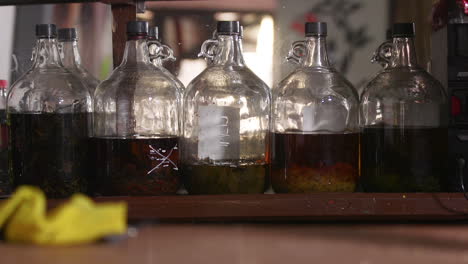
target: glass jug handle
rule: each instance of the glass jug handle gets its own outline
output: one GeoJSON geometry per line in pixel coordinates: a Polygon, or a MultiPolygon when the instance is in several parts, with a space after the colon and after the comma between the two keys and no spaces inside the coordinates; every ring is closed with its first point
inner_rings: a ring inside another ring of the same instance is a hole
{"type": "Polygon", "coordinates": [[[379,63],[382,67],[386,68],[390,63],[393,44],[392,40],[388,40],[383,43],[377,48],[372,57],[371,60],[372,63],[379,63]]]}
{"type": "Polygon", "coordinates": [[[34,62],[34,61],[36,57],[36,51],[37,50],[33,49],[31,55],[30,61],[33,62],[34,62]]]}
{"type": "Polygon", "coordinates": [[[296,41],[291,45],[291,49],[290,49],[286,58],[287,61],[294,64],[299,64],[301,60],[304,55],[306,50],[306,46],[305,41],[296,41]]]}
{"type": "MultiPolygon", "coordinates": [[[[57,45],[58,52],[61,59],[63,60],[64,58],[63,48],[63,44],[60,42],[58,42],[57,45]]],[[[33,55],[34,57],[34,54],[33,55]]]]}
{"type": "Polygon", "coordinates": [[[198,57],[202,57],[209,60],[213,60],[216,52],[215,49],[218,45],[218,40],[214,39],[209,39],[205,41],[204,41],[201,47],[201,50],[199,54],[198,53],[198,57]]]}
{"type": "Polygon", "coordinates": [[[176,58],[172,49],[168,46],[163,44],[160,48],[161,48],[160,52],[159,52],[158,56],[163,62],[166,61],[175,61],[176,59],[176,58]]]}
{"type": "Polygon", "coordinates": [[[157,58],[157,57],[160,52],[162,44],[160,42],[156,41],[148,41],[148,47],[150,59],[154,59],[157,58]]]}
{"type": "Polygon", "coordinates": [[[160,59],[162,62],[170,60],[171,61],[176,61],[176,57],[172,54],[174,54],[173,50],[168,46],[163,44],[158,41],[150,41],[152,42],[148,42],[149,55],[151,60],[158,59],[160,59]]]}

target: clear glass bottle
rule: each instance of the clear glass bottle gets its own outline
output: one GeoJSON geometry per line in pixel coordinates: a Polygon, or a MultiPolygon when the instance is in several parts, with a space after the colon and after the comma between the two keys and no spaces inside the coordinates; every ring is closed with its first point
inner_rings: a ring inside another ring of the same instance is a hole
{"type": "Polygon", "coordinates": [[[0,80],[0,196],[7,195],[11,193],[12,187],[12,181],[8,174],[8,131],[6,110],[6,106],[7,90],[8,86],[6,80],[0,80]]]}
{"type": "Polygon", "coordinates": [[[447,139],[448,105],[446,93],[441,84],[422,68],[417,65],[414,43],[414,23],[399,23],[393,25],[393,38],[392,53],[390,64],[368,83],[362,95],[360,108],[363,131],[361,142],[362,168],[360,181],[365,192],[422,192],[441,191],[443,188],[447,162],[447,139]]]}
{"type": "Polygon", "coordinates": [[[220,21],[217,25],[217,39],[211,39],[204,42],[200,56],[209,57],[213,62],[187,86],[184,101],[184,134],[181,148],[182,152],[181,171],[183,175],[185,186],[190,194],[263,193],[268,183],[269,157],[268,145],[269,141],[270,108],[271,96],[269,87],[254,74],[245,64],[242,54],[240,35],[240,26],[238,21],[220,21]],[[212,55],[207,52],[214,51],[212,55]]]}
{"type": "Polygon", "coordinates": [[[158,68],[153,65],[150,60],[147,41],[148,23],[140,21],[132,21],[127,24],[127,39],[124,56],[121,64],[96,89],[94,105],[94,126],[93,145],[96,156],[96,165],[98,184],[98,193],[104,195],[150,195],[173,194],[178,191],[181,181],[178,170],[179,152],[179,114],[181,95],[174,81],[158,68]]]}
{"type": "Polygon", "coordinates": [[[98,79],[93,76],[82,66],[81,62],[81,58],[78,47],[78,41],[77,32],[75,28],[62,28],[58,30],[59,50],[63,65],[69,71],[76,75],[84,83],[93,98],[95,90],[99,83],[98,79]]]}
{"type": "Polygon", "coordinates": [[[33,67],[13,84],[8,94],[7,107],[10,141],[10,174],[13,178],[16,186],[24,184],[39,186],[49,197],[65,197],[77,192],[88,192],[88,175],[90,175],[88,141],[88,128],[90,124],[91,97],[88,91],[77,77],[65,69],[61,62],[57,46],[55,24],[41,24],[36,26],[36,33],[37,37],[33,67]]]}
{"type": "Polygon", "coordinates": [[[280,193],[327,192],[352,192],[356,188],[359,172],[359,105],[357,92],[350,83],[338,72],[331,65],[328,59],[326,42],[327,30],[327,24],[322,22],[314,22],[305,24],[305,41],[295,41],[288,55],[288,60],[298,64],[297,68],[284,79],[273,92],[273,100],[272,157],[271,166],[272,186],[275,192],[280,193]]]}
{"type": "Polygon", "coordinates": [[[185,88],[182,82],[163,66],[164,61],[175,61],[176,59],[173,54],[173,50],[168,46],[161,43],[159,36],[159,31],[158,27],[151,27],[149,30],[148,39],[149,49],[149,53],[151,58],[151,62],[162,71],[169,77],[170,77],[177,86],[182,94],[185,88]]]}
{"type": "Polygon", "coordinates": [[[387,68],[391,61],[392,49],[393,43],[393,39],[391,31],[389,28],[386,32],[386,41],[381,44],[376,50],[373,55],[371,59],[371,62],[380,64],[382,68],[387,68]]]}

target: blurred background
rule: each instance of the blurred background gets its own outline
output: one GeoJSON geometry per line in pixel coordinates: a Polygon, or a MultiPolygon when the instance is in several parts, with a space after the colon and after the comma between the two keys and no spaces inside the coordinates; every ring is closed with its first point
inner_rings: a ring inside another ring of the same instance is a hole
{"type": "MultiPolygon", "coordinates": [[[[328,45],[332,63],[358,88],[379,70],[380,66],[370,62],[373,52],[386,38],[386,32],[392,22],[416,22],[417,30],[417,52],[422,66],[431,69],[432,32],[431,17],[434,4],[439,1],[425,0],[266,0],[218,0],[216,1],[168,1],[146,2],[146,11],[137,15],[137,19],[148,21],[151,26],[159,26],[163,42],[173,48],[178,59],[164,66],[177,75],[185,85],[206,67],[205,60],[197,58],[202,42],[212,36],[216,21],[223,20],[240,20],[244,28],[243,46],[247,65],[271,87],[277,83],[289,73],[293,66],[286,62],[285,58],[292,42],[303,38],[303,29],[305,21],[326,21],[329,25],[328,45]]],[[[8,6],[0,7],[0,16],[2,20],[0,28],[0,79],[6,79],[11,83],[31,66],[31,50],[35,40],[34,25],[38,23],[55,23],[59,27],[76,27],[79,31],[79,43],[83,64],[99,79],[105,79],[112,69],[112,32],[113,20],[110,6],[102,3],[8,6]]]]}

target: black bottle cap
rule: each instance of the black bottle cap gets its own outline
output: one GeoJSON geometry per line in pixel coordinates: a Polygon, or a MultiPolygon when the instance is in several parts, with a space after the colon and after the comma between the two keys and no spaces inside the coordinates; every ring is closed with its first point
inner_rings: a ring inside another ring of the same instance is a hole
{"type": "Polygon", "coordinates": [[[327,36],[327,23],[323,22],[309,22],[305,23],[305,35],[306,37],[313,36],[327,36]]]}
{"type": "Polygon", "coordinates": [[[148,33],[148,22],[144,21],[129,21],[127,24],[127,31],[126,29],[127,34],[134,35],[147,35],[148,33]]]}
{"type": "Polygon", "coordinates": [[[159,28],[157,27],[151,27],[150,29],[149,27],[148,39],[154,40],[158,40],[159,38],[159,28]]]}
{"type": "Polygon", "coordinates": [[[217,33],[221,35],[239,35],[241,31],[240,21],[218,21],[217,26],[217,33]]]}
{"type": "Polygon", "coordinates": [[[73,41],[78,39],[77,34],[77,30],[74,28],[62,28],[58,30],[58,37],[59,41],[73,41]]]}
{"type": "Polygon", "coordinates": [[[394,23],[392,29],[392,36],[395,37],[414,37],[415,35],[415,24],[413,23],[394,23]]]}
{"type": "Polygon", "coordinates": [[[57,36],[57,32],[56,25],[54,24],[37,24],[36,27],[36,37],[43,38],[54,38],[57,36]]]}

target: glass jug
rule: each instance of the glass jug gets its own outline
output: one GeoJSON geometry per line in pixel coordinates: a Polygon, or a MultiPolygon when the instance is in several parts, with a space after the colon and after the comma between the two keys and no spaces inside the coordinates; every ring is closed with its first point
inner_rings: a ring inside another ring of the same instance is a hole
{"type": "Polygon", "coordinates": [[[81,64],[81,57],[78,48],[78,41],[77,32],[75,28],[63,28],[58,30],[59,50],[62,62],[65,68],[80,78],[89,91],[92,97],[94,96],[94,92],[99,82],[96,78],[89,73],[81,64]]]}
{"type": "Polygon", "coordinates": [[[101,83],[96,89],[94,104],[94,127],[93,144],[96,155],[96,165],[98,184],[98,193],[104,195],[150,195],[175,194],[178,190],[181,182],[178,165],[179,155],[179,123],[180,93],[175,82],[163,72],[152,64],[150,60],[147,41],[148,23],[140,21],[132,21],[127,24],[127,39],[124,56],[121,64],[111,73],[110,77],[101,83]]]}
{"type": "Polygon", "coordinates": [[[390,63],[391,59],[392,52],[393,40],[392,34],[390,29],[389,28],[386,32],[386,41],[381,44],[375,51],[371,59],[371,62],[380,64],[382,68],[387,68],[390,63]]]}
{"type": "Polygon", "coordinates": [[[184,116],[183,120],[184,130],[181,148],[182,154],[181,169],[184,179],[185,186],[190,194],[263,193],[267,185],[269,164],[268,151],[270,112],[271,95],[269,87],[254,74],[245,64],[242,54],[240,35],[240,26],[238,21],[220,21],[217,25],[217,38],[208,40],[203,43],[199,56],[206,57],[213,62],[187,86],[184,101],[184,116]]]}
{"type": "Polygon", "coordinates": [[[271,175],[274,192],[281,193],[328,192],[338,191],[343,192],[351,192],[355,190],[359,172],[359,151],[358,98],[357,92],[350,83],[338,72],[331,65],[328,59],[326,42],[327,30],[327,24],[322,22],[315,22],[305,24],[305,32],[306,40],[294,42],[287,58],[291,62],[298,64],[297,68],[284,79],[273,92],[273,105],[272,109],[273,121],[271,175]]]}
{"type": "Polygon", "coordinates": [[[33,67],[13,84],[8,94],[7,102],[10,142],[10,174],[13,178],[16,186],[24,184],[39,186],[46,193],[47,197],[62,198],[77,192],[87,192],[90,172],[89,163],[88,138],[88,128],[90,124],[91,110],[91,97],[87,89],[77,77],[65,69],[61,63],[56,40],[57,32],[54,24],[41,24],[36,26],[36,34],[37,38],[34,55],[33,67]]]}
{"type": "Polygon", "coordinates": [[[6,80],[0,80],[0,196],[11,194],[13,181],[9,176],[8,173],[8,130],[6,110],[6,106],[7,92],[8,84],[6,80]]]}
{"type": "Polygon", "coordinates": [[[177,86],[182,94],[185,88],[182,82],[163,66],[164,61],[175,61],[176,59],[174,56],[173,51],[170,47],[161,43],[159,36],[159,31],[158,27],[151,27],[149,30],[148,39],[149,49],[149,53],[151,58],[151,62],[162,71],[169,77],[170,77],[177,86]]]}
{"type": "Polygon", "coordinates": [[[399,23],[393,25],[392,33],[393,37],[392,54],[389,65],[367,84],[361,98],[361,109],[363,133],[361,141],[362,165],[361,183],[365,192],[430,192],[441,191],[445,181],[444,176],[447,172],[447,132],[448,106],[446,92],[440,83],[422,68],[417,65],[414,43],[414,23],[399,23]]]}

